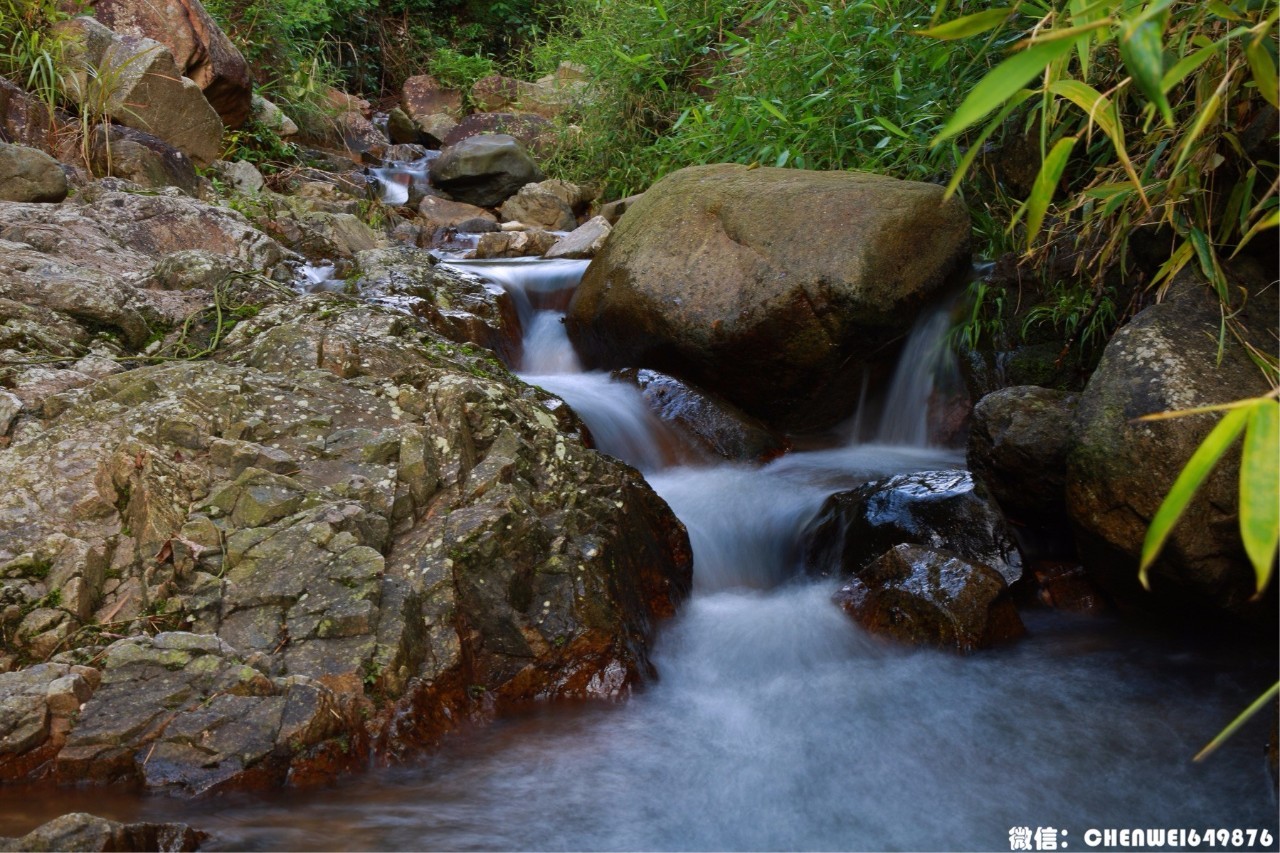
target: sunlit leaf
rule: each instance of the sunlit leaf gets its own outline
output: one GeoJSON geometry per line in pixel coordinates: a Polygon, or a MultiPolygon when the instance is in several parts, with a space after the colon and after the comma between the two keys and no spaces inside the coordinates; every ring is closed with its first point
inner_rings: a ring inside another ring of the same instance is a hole
{"type": "Polygon", "coordinates": [[[923,36],[943,40],[949,40],[965,38],[989,31],[1005,21],[1017,9],[1009,7],[1001,7],[969,15],[926,29],[910,31],[915,35],[923,36]]]}
{"type": "Polygon", "coordinates": [[[1143,544],[1139,572],[1139,579],[1144,588],[1150,589],[1148,573],[1152,564],[1160,552],[1173,527],[1220,458],[1245,428],[1249,417],[1249,408],[1229,410],[1202,442],[1185,465],[1151,521],[1143,544]]]}
{"type": "Polygon", "coordinates": [[[1250,705],[1194,756],[1193,761],[1199,762],[1207,757],[1229,738],[1246,722],[1260,711],[1268,707],[1280,691],[1280,682],[1277,682],[1250,705]]]}
{"type": "Polygon", "coordinates": [[[1068,99],[1085,111],[1091,122],[1097,123],[1110,140],[1118,158],[1143,201],[1144,205],[1148,204],[1143,187],[1129,158],[1125,141],[1123,128],[1117,116],[1113,102],[1090,86],[1078,80],[1067,79],[1057,81],[1050,86],[1050,91],[1068,99]]]}
{"type": "Polygon", "coordinates": [[[935,145],[965,130],[1002,104],[1020,90],[1052,63],[1066,54],[1074,43],[1070,39],[1031,45],[1007,58],[989,72],[969,93],[954,114],[950,117],[934,140],[935,145]]]}
{"type": "Polygon", "coordinates": [[[1040,231],[1048,207],[1051,202],[1066,165],[1075,142],[1075,137],[1068,137],[1058,141],[1045,158],[1027,201],[1027,238],[1030,245],[1040,231]]]}
{"type": "Polygon", "coordinates": [[[898,126],[886,118],[882,117],[877,117],[876,121],[886,130],[902,138],[910,140],[912,137],[898,126]]]}
{"type": "Polygon", "coordinates": [[[758,98],[758,103],[767,111],[784,123],[789,123],[789,119],[771,102],[763,98],[758,98]]]}
{"type": "Polygon", "coordinates": [[[1257,234],[1267,229],[1280,227],[1280,211],[1273,211],[1271,214],[1255,223],[1244,236],[1241,240],[1232,256],[1233,257],[1257,234]]]}
{"type": "Polygon", "coordinates": [[[946,188],[945,197],[950,198],[953,194],[992,133],[999,128],[1013,111],[1032,95],[1032,91],[1023,89],[1013,95],[1001,110],[984,128],[978,136],[966,150],[946,188]]]}
{"type": "Polygon", "coordinates": [[[1258,594],[1265,588],[1272,572],[1272,566],[1280,536],[1280,402],[1273,400],[1261,400],[1249,410],[1249,420],[1242,453],[1240,477],[1240,529],[1245,548],[1255,571],[1258,594]]]}

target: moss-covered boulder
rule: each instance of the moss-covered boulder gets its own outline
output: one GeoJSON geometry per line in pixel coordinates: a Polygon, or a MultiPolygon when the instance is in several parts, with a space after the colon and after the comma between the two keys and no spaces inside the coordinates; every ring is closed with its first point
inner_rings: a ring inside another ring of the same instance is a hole
{"type": "MultiPolygon", "coordinates": [[[[1151,592],[1138,585],[1138,562],[1147,527],[1184,465],[1221,416],[1204,414],[1147,422],[1136,419],[1155,413],[1223,403],[1267,393],[1269,385],[1244,348],[1228,334],[1219,360],[1220,305],[1211,288],[1190,271],[1177,278],[1166,300],[1142,311],[1114,336],[1081,397],[1073,425],[1073,447],[1068,458],[1066,502],[1084,564],[1100,585],[1121,605],[1165,614],[1177,620],[1215,618],[1273,637],[1277,614],[1274,579],[1269,594],[1254,602],[1255,575],[1245,555],[1238,528],[1239,451],[1228,451],[1188,506],[1150,574],[1151,592]]],[[[1274,289],[1259,281],[1239,317],[1256,332],[1255,345],[1264,350],[1273,348],[1276,311],[1274,289]]]]}
{"type": "Polygon", "coordinates": [[[752,414],[785,428],[821,427],[850,414],[857,397],[861,363],[890,357],[886,346],[908,329],[918,309],[967,258],[971,224],[959,200],[944,201],[942,187],[866,174],[713,165],[686,168],[665,177],[630,207],[583,278],[567,317],[568,332],[589,367],[648,367],[679,375],[720,394],[752,414]]]}
{"type": "Polygon", "coordinates": [[[691,583],[685,530],[634,470],[584,447],[577,421],[556,399],[520,383],[484,351],[456,348],[407,315],[327,295],[273,306],[239,325],[213,362],[183,362],[134,370],[101,379],[43,427],[18,436],[0,456],[0,630],[11,639],[0,667],[18,670],[57,654],[59,663],[92,662],[104,679],[55,754],[5,779],[49,772],[67,782],[126,780],[190,792],[329,777],[377,755],[392,756],[429,743],[458,722],[529,700],[620,697],[649,671],[648,642],[655,619],[670,614],[691,583]]]}

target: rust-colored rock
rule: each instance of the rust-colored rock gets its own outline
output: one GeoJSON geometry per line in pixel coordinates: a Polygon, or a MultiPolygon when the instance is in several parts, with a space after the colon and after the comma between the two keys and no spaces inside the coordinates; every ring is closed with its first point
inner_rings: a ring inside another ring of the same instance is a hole
{"type": "Polygon", "coordinates": [[[248,119],[251,109],[252,79],[245,59],[204,8],[199,0],[95,0],[92,10],[95,17],[117,33],[147,37],[158,41],[170,50],[182,74],[195,82],[228,128],[238,128],[248,119]]]}
{"type": "Polygon", "coordinates": [[[462,93],[457,90],[445,87],[430,75],[417,75],[409,78],[403,84],[400,101],[400,106],[409,117],[415,120],[438,114],[449,115],[456,119],[461,115],[462,105],[462,93]]]}
{"type": "Polygon", "coordinates": [[[906,544],[896,546],[858,574],[836,593],[836,602],[868,631],[913,645],[930,645],[966,653],[1014,639],[1026,632],[1001,574],[982,564],[970,563],[948,553],[906,544]]]}

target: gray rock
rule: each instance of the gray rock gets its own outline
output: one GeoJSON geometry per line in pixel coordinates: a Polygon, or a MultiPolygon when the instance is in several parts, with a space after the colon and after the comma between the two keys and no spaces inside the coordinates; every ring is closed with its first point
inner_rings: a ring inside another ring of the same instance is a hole
{"type": "Polygon", "coordinates": [[[42,151],[32,148],[0,142],[0,200],[15,202],[57,203],[66,198],[69,189],[66,176],[55,159],[42,151]]]}
{"type": "Polygon", "coordinates": [[[563,199],[561,194],[542,188],[542,184],[528,184],[520,188],[518,192],[502,203],[500,213],[505,221],[516,221],[554,231],[570,231],[575,228],[576,222],[571,205],[563,199]]]}
{"type": "Polygon", "coordinates": [[[611,225],[616,225],[624,213],[641,198],[644,194],[637,194],[625,198],[612,201],[601,206],[600,213],[611,225]]]}
{"type": "Polygon", "coordinates": [[[848,416],[857,401],[863,366],[885,359],[886,345],[907,331],[918,309],[968,258],[970,226],[967,210],[955,198],[944,203],[942,187],[866,174],[716,165],[681,169],[652,186],[619,222],[602,252],[591,262],[565,319],[571,339],[589,368],[640,366],[677,373],[772,424],[788,429],[821,428],[848,416]]]}
{"type": "Polygon", "coordinates": [[[8,390],[0,390],[0,436],[6,435],[22,408],[22,401],[8,390]]]}
{"type": "Polygon", "coordinates": [[[253,94],[251,104],[251,117],[267,129],[283,139],[296,135],[300,132],[297,124],[285,114],[276,104],[257,94],[253,94]]]}
{"type": "Polygon", "coordinates": [[[198,195],[199,182],[193,161],[176,148],[158,137],[135,129],[113,125],[101,125],[94,129],[90,149],[90,166],[94,175],[100,177],[117,176],[145,188],[176,187],[189,196],[198,195]]]}
{"type": "Polygon", "coordinates": [[[432,229],[455,227],[478,220],[489,222],[495,227],[497,221],[494,215],[483,208],[473,205],[432,196],[426,196],[419,205],[418,212],[423,221],[424,227],[432,229]]]}
{"type": "Polygon", "coordinates": [[[207,834],[193,829],[186,824],[172,823],[158,824],[141,822],[124,824],[85,813],[71,813],[47,822],[21,838],[0,839],[0,851],[74,851],[86,853],[123,850],[140,851],[164,851],[168,853],[183,853],[196,850],[207,834]]]}
{"type": "Polygon", "coordinates": [[[490,207],[499,205],[527,183],[540,181],[543,175],[526,150],[511,136],[503,134],[487,134],[468,138],[447,148],[431,165],[430,174],[432,183],[447,191],[457,200],[480,206],[490,207]]]}
{"type": "Polygon", "coordinates": [[[1072,441],[1071,427],[1078,399],[1076,394],[1032,386],[1014,386],[985,395],[974,407],[969,436],[967,463],[975,478],[982,482],[1007,514],[1021,521],[1042,524],[1060,524],[1065,517],[1065,486],[1067,457],[1072,441]]]}
{"type": "Polygon", "coordinates": [[[967,653],[1019,637],[1026,632],[1002,576],[988,566],[968,562],[948,553],[905,544],[894,547],[854,576],[835,596],[836,602],[869,632],[912,645],[930,645],[967,653]]]}
{"type": "MultiPolygon", "coordinates": [[[[1134,420],[1148,414],[1222,403],[1267,393],[1268,385],[1244,349],[1228,335],[1220,362],[1216,338],[1221,320],[1219,303],[1210,288],[1196,275],[1186,271],[1176,279],[1165,301],[1142,311],[1115,334],[1081,397],[1072,429],[1074,444],[1068,459],[1066,501],[1084,563],[1099,585],[1121,605],[1159,612],[1176,621],[1217,617],[1267,634],[1275,629],[1275,583],[1269,594],[1254,602],[1254,573],[1244,554],[1238,531],[1239,453],[1229,450],[1191,502],[1151,572],[1151,593],[1141,590],[1137,580],[1138,561],[1148,525],[1188,458],[1220,418],[1205,414],[1152,422],[1134,420]]],[[[1275,302],[1263,282],[1256,283],[1242,317],[1255,332],[1255,345],[1264,348],[1274,330],[1275,302]]]]}
{"type": "Polygon", "coordinates": [[[564,258],[571,259],[583,259],[592,258],[602,250],[612,230],[608,220],[602,216],[596,216],[558,240],[546,253],[546,257],[550,259],[564,258]]]}
{"type": "Polygon", "coordinates": [[[246,195],[257,195],[265,188],[265,179],[259,170],[250,162],[241,160],[233,161],[226,161],[218,160],[209,167],[211,172],[225,182],[232,191],[246,195]]]}

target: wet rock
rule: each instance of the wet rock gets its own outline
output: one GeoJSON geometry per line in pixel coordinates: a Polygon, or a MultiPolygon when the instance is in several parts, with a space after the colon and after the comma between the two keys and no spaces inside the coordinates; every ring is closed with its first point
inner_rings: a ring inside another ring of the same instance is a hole
{"type": "Polygon", "coordinates": [[[567,258],[576,258],[583,259],[595,257],[603,248],[612,230],[607,219],[602,216],[596,216],[558,240],[545,254],[548,259],[567,258]]]}
{"type": "Polygon", "coordinates": [[[478,220],[489,223],[496,228],[497,220],[493,214],[483,208],[473,205],[448,200],[434,196],[426,196],[419,205],[418,211],[425,227],[430,229],[458,227],[478,220]]]}
{"type": "Polygon", "coordinates": [[[112,120],[156,136],[183,152],[202,167],[218,158],[224,124],[196,83],[183,76],[168,48],[151,38],[116,34],[91,18],[79,17],[62,24],[62,31],[73,41],[75,58],[71,64],[99,70],[94,75],[82,70],[68,78],[66,89],[68,96],[87,109],[99,102],[112,120]],[[110,81],[109,91],[99,91],[104,81],[110,81]]]}
{"type": "Polygon", "coordinates": [[[986,565],[964,561],[956,555],[901,543],[865,567],[836,593],[836,602],[869,632],[912,645],[930,645],[967,653],[1013,639],[1026,632],[1001,575],[986,565]]]}
{"type": "Polygon", "coordinates": [[[350,111],[337,116],[336,124],[343,148],[355,155],[361,155],[368,162],[382,160],[389,141],[371,122],[362,112],[350,111]]]}
{"type": "Polygon", "coordinates": [[[199,182],[193,161],[176,148],[158,137],[135,129],[113,125],[103,125],[94,129],[90,149],[90,169],[96,177],[116,176],[130,181],[141,187],[154,188],[174,186],[191,196],[198,195],[199,182]]]}
{"type": "Polygon", "coordinates": [[[0,673],[0,781],[9,781],[43,774],[66,741],[67,734],[85,702],[89,700],[100,681],[100,674],[92,668],[65,664],[42,663],[14,672],[0,673]]]}
{"type": "Polygon", "coordinates": [[[462,112],[462,92],[445,87],[430,75],[414,75],[405,80],[402,89],[400,103],[402,110],[417,123],[428,117],[438,115],[445,115],[457,118],[462,112]]]}
{"type": "Polygon", "coordinates": [[[42,151],[32,148],[0,142],[0,201],[48,203],[61,202],[68,195],[68,184],[66,176],[57,161],[42,151]]]}
{"type": "Polygon", "coordinates": [[[164,851],[168,853],[183,853],[197,850],[207,834],[193,829],[186,824],[174,823],[161,824],[140,822],[124,824],[85,813],[71,813],[47,822],[21,838],[0,839],[0,851],[83,851],[89,853],[100,851],[164,851]]]}
{"type": "Polygon", "coordinates": [[[362,297],[375,300],[390,298],[388,304],[407,299],[409,310],[423,319],[439,334],[458,343],[473,343],[491,350],[500,355],[506,363],[518,363],[521,347],[521,330],[515,303],[506,290],[490,281],[446,266],[437,265],[428,253],[409,247],[362,252],[356,257],[360,275],[356,282],[362,297]]]}
{"type": "Polygon", "coordinates": [[[983,484],[1008,515],[1024,522],[1043,524],[1061,524],[1065,517],[1065,487],[1067,454],[1071,446],[1071,425],[1078,399],[1076,394],[1033,386],[1014,386],[985,395],[974,407],[969,436],[967,463],[975,478],[983,484]]]}
{"type": "Polygon", "coordinates": [[[228,129],[240,128],[251,114],[252,80],[246,60],[203,7],[199,0],[95,0],[92,10],[94,17],[119,34],[146,37],[158,41],[170,51],[181,73],[195,82],[228,129]]]}
{"type": "MultiPolygon", "coordinates": [[[[1254,576],[1238,534],[1239,454],[1233,450],[1224,455],[1182,516],[1151,573],[1151,593],[1142,590],[1137,581],[1138,561],[1147,526],[1190,455],[1218,421],[1219,415],[1205,414],[1152,422],[1134,420],[1147,414],[1227,402],[1268,392],[1267,384],[1242,347],[1228,338],[1220,362],[1216,334],[1221,320],[1219,304],[1208,285],[1189,272],[1177,277],[1165,301],[1142,311],[1115,334],[1081,397],[1072,428],[1074,444],[1068,459],[1066,502],[1083,562],[1103,589],[1121,605],[1157,612],[1175,620],[1217,618],[1270,635],[1276,619],[1275,584],[1263,600],[1253,601],[1254,576]]],[[[1249,284],[1250,296],[1240,317],[1255,333],[1255,345],[1263,348],[1274,329],[1275,303],[1262,280],[1249,284]]]]}
{"type": "Polygon", "coordinates": [[[466,139],[480,135],[503,134],[512,136],[522,145],[535,152],[541,150],[544,140],[555,132],[551,121],[536,115],[525,113],[473,113],[460,120],[447,134],[443,140],[445,147],[458,144],[466,139]]]}
{"type": "Polygon", "coordinates": [[[0,571],[13,604],[0,609],[0,625],[15,656],[78,652],[97,637],[96,625],[127,636],[101,654],[104,678],[55,757],[57,778],[65,782],[132,780],[152,788],[197,792],[324,777],[429,744],[451,726],[527,700],[619,697],[649,671],[647,646],[654,619],[671,614],[690,584],[688,542],[681,524],[633,470],[584,447],[578,422],[558,400],[518,382],[491,357],[446,342],[407,315],[327,295],[270,306],[238,325],[214,360],[143,367],[99,380],[41,430],[25,434],[0,455],[0,571]]]}
{"type": "Polygon", "coordinates": [[[785,453],[790,445],[786,439],[736,407],[674,377],[644,369],[628,369],[615,372],[615,377],[635,385],[641,390],[644,400],[661,420],[674,426],[709,453],[734,461],[764,461],[785,453]]]}
{"type": "Polygon", "coordinates": [[[897,475],[829,496],[803,535],[806,567],[818,573],[856,574],[893,546],[906,542],[948,552],[966,560],[982,563],[999,572],[1010,585],[1022,575],[1022,561],[1002,514],[981,495],[967,471],[957,469],[897,475]]]}
{"type": "Polygon", "coordinates": [[[468,257],[478,259],[507,258],[534,256],[542,256],[555,244],[557,239],[555,235],[542,230],[522,230],[481,234],[475,249],[468,257]]]}
{"type": "Polygon", "coordinates": [[[604,249],[587,270],[566,318],[570,337],[589,367],[641,366],[678,373],[771,423],[787,429],[820,428],[849,415],[856,401],[862,372],[856,366],[884,359],[881,348],[907,330],[917,310],[968,257],[970,227],[966,210],[955,200],[943,203],[941,187],[863,174],[712,165],[684,168],[652,186],[619,222],[604,249]],[[808,249],[816,242],[832,249],[815,253],[808,249]]]}
{"type": "Polygon", "coordinates": [[[457,200],[480,206],[490,207],[499,205],[526,184],[542,180],[542,174],[528,153],[513,137],[503,134],[490,134],[468,138],[448,148],[431,164],[430,172],[432,183],[446,190],[457,200]]]}

